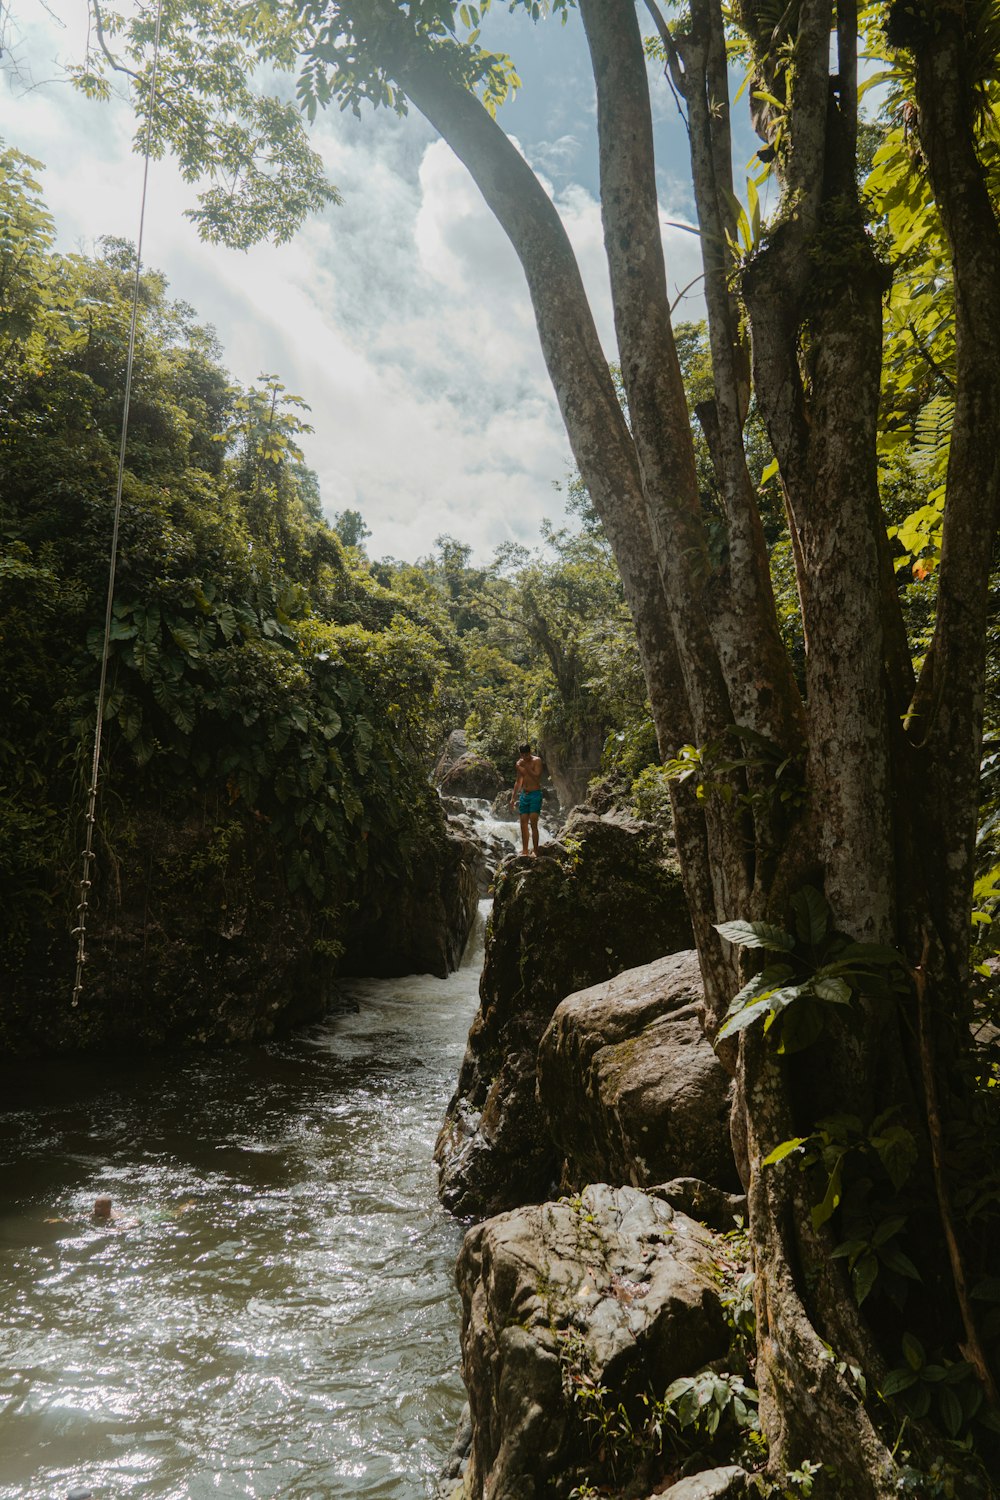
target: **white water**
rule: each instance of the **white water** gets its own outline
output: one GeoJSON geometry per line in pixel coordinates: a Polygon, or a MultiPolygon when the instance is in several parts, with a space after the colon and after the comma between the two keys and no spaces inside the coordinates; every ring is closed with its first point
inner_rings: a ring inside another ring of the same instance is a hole
{"type": "MultiPolygon", "coordinates": [[[[108,1066],[61,1064],[6,1080],[0,1135],[0,1500],[56,1500],[81,1485],[98,1500],[137,1496],[189,1500],[282,1497],[287,1500],[413,1500],[430,1494],[465,1397],[458,1372],[458,1304],[451,1277],[462,1230],[439,1209],[431,1153],[477,1003],[480,951],[449,979],[349,980],[344,989],[358,1007],[281,1044],[235,1052],[108,1066]],[[102,1227],[89,1217],[95,1195],[107,1192],[122,1217],[102,1227]]],[[[496,830],[509,841],[517,825],[499,824],[496,830]]]]}

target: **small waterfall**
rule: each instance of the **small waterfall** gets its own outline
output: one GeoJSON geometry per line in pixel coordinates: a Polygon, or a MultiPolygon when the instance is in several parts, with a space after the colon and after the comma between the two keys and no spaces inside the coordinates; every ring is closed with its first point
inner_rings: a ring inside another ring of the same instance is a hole
{"type": "Polygon", "coordinates": [[[486,897],[479,901],[476,916],[468,937],[461,961],[460,968],[465,969],[474,967],[478,970],[482,967],[485,939],[486,924],[492,905],[492,898],[486,897]]]}

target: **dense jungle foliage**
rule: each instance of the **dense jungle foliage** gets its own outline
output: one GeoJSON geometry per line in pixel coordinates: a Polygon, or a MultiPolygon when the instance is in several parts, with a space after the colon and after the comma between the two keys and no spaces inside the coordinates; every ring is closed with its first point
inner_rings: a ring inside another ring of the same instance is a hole
{"type": "MultiPolygon", "coordinates": [[[[212,330],[199,325],[191,308],[170,299],[162,276],[146,270],[142,277],[113,618],[96,849],[105,873],[141,841],[152,820],[162,828],[197,825],[193,866],[177,876],[195,881],[199,865],[224,872],[251,839],[289,893],[325,915],[317,938],[335,955],[365,880],[404,875],[417,846],[440,821],[426,778],[447,646],[435,624],[357,563],[322,519],[315,478],[302,462],[303,405],[271,375],[243,390],[226,374],[212,330]]],[[[0,741],[0,968],[8,976],[72,922],[102,639],[134,264],[131,246],[107,240],[97,258],[57,254],[33,161],[10,148],[0,153],[0,696],[4,704],[0,741]]]]}
{"type": "MultiPolygon", "coordinates": [[[[553,749],[587,741],[593,772],[611,776],[623,803],[644,814],[664,813],[666,775],[695,774],[692,763],[661,768],[634,637],[612,551],[578,475],[566,487],[567,526],[543,522],[541,547],[502,546],[488,566],[473,565],[470,548],[448,536],[416,563],[366,557],[364,517],[348,510],[323,523],[315,478],[302,462],[303,403],[271,375],[241,391],[226,373],[213,333],[148,270],[143,276],[104,751],[111,817],[142,806],[210,808],[218,851],[249,821],[278,849],[288,883],[334,913],[349,911],[353,880],[368,867],[400,870],[427,814],[424,771],[434,742],[462,723],[474,747],[506,771],[526,733],[553,749]]],[[[0,253],[0,360],[4,386],[0,459],[4,722],[1,879],[8,920],[1,940],[14,963],[72,892],[93,710],[134,259],[129,245],[106,241],[99,259],[57,254],[34,163],[10,148],[0,158],[5,227],[0,253]]],[[[937,295],[887,307],[886,401],[893,405],[882,457],[882,482],[907,620],[918,643],[932,632],[943,476],[948,454],[949,324],[937,295]]],[[[997,948],[994,914],[1000,901],[1000,669],[991,651],[976,910],[980,964],[997,948]]],[[[748,430],[783,634],[801,667],[801,618],[773,457],[760,416],[751,408],[748,430]]],[[[711,364],[704,324],[677,329],[706,517],[721,516],[721,499],[697,410],[711,395],[711,364]]],[[[931,285],[941,247],[925,238],[910,252],[917,289],[931,285]]],[[[883,135],[878,161],[894,162],[883,135]]]]}
{"type": "MultiPolygon", "coordinates": [[[[987,1010],[996,1001],[997,815],[997,537],[1000,532],[1000,12],[994,0],[800,0],[693,0],[663,8],[653,0],[510,0],[510,8],[582,25],[592,63],[606,253],[622,378],[616,390],[572,246],[551,194],[493,116],[518,83],[511,59],[485,50],[476,7],[445,0],[312,0],[270,10],[257,29],[224,4],[208,4],[171,38],[162,78],[172,103],[156,138],[190,169],[245,182],[240,203],[211,189],[196,216],[206,235],[239,243],[302,215],[322,188],[310,174],[284,222],[261,201],[243,73],[257,65],[292,72],[307,120],[330,104],[418,109],[464,162],[522,261],[541,342],[582,479],[612,545],[638,638],[713,1031],[729,1038],[749,1167],[748,1228],[754,1266],[754,1377],[768,1456],[767,1492],[838,1499],[996,1494],[1000,1335],[997,1049],[987,1010]],[[672,325],[652,127],[656,73],[657,61],[685,119],[703,264],[710,361],[672,325]],[[745,184],[734,177],[730,110],[741,107],[759,138],[745,184]],[[213,49],[224,66],[192,74],[199,48],[213,49]]],[[[115,67],[150,74],[150,14],[143,5],[117,13],[79,74],[83,88],[105,93],[115,67]]],[[[590,661],[571,683],[574,707],[600,699],[590,661]]]]}

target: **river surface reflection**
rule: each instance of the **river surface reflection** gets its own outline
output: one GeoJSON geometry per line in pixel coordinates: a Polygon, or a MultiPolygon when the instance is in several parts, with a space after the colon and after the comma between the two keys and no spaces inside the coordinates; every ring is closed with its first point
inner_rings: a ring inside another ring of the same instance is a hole
{"type": "Polygon", "coordinates": [[[465,1398],[458,1372],[458,1305],[451,1278],[461,1232],[437,1205],[431,1148],[457,1074],[477,998],[479,959],[444,981],[428,977],[344,982],[359,1008],[283,1043],[243,1051],[105,1066],[60,1064],[5,1079],[0,1129],[0,1498],[6,1500],[61,1500],[73,1486],[90,1486],[97,1500],[136,1496],[196,1500],[251,1496],[309,1500],[417,1500],[430,1494],[465,1398]],[[89,1217],[97,1193],[110,1193],[120,1218],[101,1227],[89,1217]]]}

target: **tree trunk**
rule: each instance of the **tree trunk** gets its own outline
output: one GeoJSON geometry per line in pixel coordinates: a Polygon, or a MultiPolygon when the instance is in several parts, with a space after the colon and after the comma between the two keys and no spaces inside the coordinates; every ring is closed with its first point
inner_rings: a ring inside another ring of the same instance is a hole
{"type": "MultiPolygon", "coordinates": [[[[830,81],[831,0],[800,0],[765,37],[755,36],[758,6],[737,3],[770,102],[758,115],[770,131],[782,105],[786,139],[778,158],[782,205],[762,244],[742,267],[741,286],[751,325],[754,384],[784,483],[807,645],[805,709],[780,643],[759,516],[743,447],[747,367],[720,242],[728,222],[728,116],[715,97],[725,77],[720,0],[693,0],[690,34],[677,38],[675,61],[688,103],[696,192],[703,230],[716,396],[706,420],[730,532],[728,576],[712,577],[695,481],[692,442],[669,316],[656,197],[645,67],[632,0],[579,0],[597,82],[605,243],[631,430],[620,409],[568,240],[549,197],[504,133],[390,0],[365,0],[379,59],[467,166],[521,258],[545,356],[583,481],[608,532],[633,615],[663,755],[692,739],[708,749],[741,724],[793,753],[805,737],[805,805],[797,817],[764,812],[768,785],[757,769],[729,771],[699,800],[690,781],[674,787],[676,834],[711,1011],[717,1024],[735,988],[739,963],[713,925],[734,916],[787,920],[788,895],[808,881],[824,890],[838,928],[857,940],[894,942],[924,936],[934,959],[917,988],[939,975],[951,1010],[965,959],[989,548],[975,542],[972,493],[984,496],[994,534],[1000,491],[997,445],[981,438],[1000,429],[1000,381],[987,350],[988,332],[1000,326],[1000,241],[971,146],[963,156],[961,23],[947,23],[939,54],[919,58],[921,122],[956,261],[971,289],[960,300],[960,374],[937,630],[904,738],[898,717],[913,682],[877,490],[876,449],[885,276],[866,235],[855,181],[856,81],[830,81]],[[924,817],[932,817],[934,857],[961,864],[935,872],[944,895],[934,897],[919,834],[924,817]],[[935,811],[916,788],[923,756],[935,811]],[[891,795],[903,776],[913,799],[891,795]]],[[[884,1107],[902,1104],[909,1120],[930,1076],[895,1034],[893,1012],[861,996],[845,1022],[827,1026],[822,1055],[788,1061],[758,1026],[741,1033],[739,1068],[750,1154],[750,1229],[755,1265],[761,1412],[776,1476],[808,1459],[825,1466],[813,1485],[815,1500],[884,1500],[897,1493],[894,1462],[849,1364],[880,1382],[886,1368],[826,1230],[814,1230],[809,1210],[816,1186],[792,1159],[764,1168],[764,1157],[783,1141],[813,1132],[825,1110],[855,1111],[866,1124],[884,1107]]],[[[856,3],[843,0],[836,14],[837,53],[844,70],[856,66],[856,3]]],[[[940,1224],[922,1225],[930,1259],[942,1257],[940,1224]]],[[[941,1326],[959,1327],[949,1302],[941,1326]]]]}

